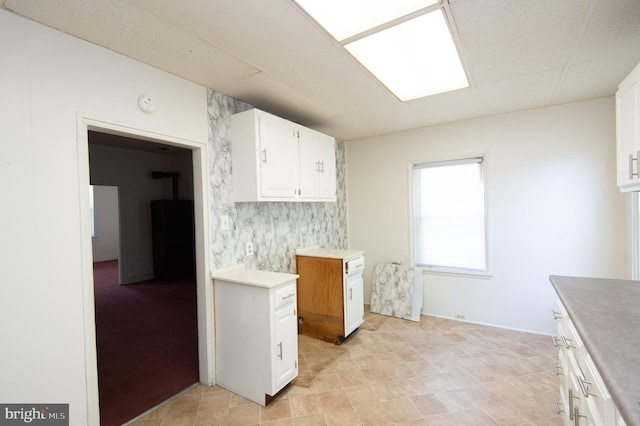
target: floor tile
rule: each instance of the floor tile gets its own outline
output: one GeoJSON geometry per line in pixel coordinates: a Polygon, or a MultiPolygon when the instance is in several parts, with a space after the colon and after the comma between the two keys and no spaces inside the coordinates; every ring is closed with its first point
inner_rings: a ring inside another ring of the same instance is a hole
{"type": "Polygon", "coordinates": [[[363,326],[341,346],[299,335],[299,375],[281,395],[267,407],[262,407],[242,397],[219,387],[194,386],[141,418],[135,424],[141,426],[267,425],[271,426],[344,425],[393,425],[397,426],[496,425],[547,426],[562,425],[562,418],[555,414],[553,403],[559,388],[559,379],[551,373],[549,365],[558,355],[548,337],[431,317],[422,317],[419,323],[369,313],[367,309],[363,326]]]}

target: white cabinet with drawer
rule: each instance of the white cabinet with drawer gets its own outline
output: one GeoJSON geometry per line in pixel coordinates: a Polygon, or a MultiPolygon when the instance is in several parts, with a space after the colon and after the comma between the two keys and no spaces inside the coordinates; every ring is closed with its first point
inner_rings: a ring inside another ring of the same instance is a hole
{"type": "Polygon", "coordinates": [[[557,329],[558,333],[553,339],[554,345],[559,348],[558,362],[554,364],[554,371],[556,375],[562,376],[560,391],[560,398],[556,400],[556,411],[563,416],[565,425],[602,426],[616,425],[616,408],[592,360],[562,303],[558,302],[558,310],[554,312],[554,318],[559,320],[557,329]]]}
{"type": "Polygon", "coordinates": [[[296,303],[296,283],[297,275],[239,268],[230,268],[225,270],[214,271],[216,347],[216,384],[263,406],[267,404],[288,384],[298,375],[298,349],[296,303]]]}

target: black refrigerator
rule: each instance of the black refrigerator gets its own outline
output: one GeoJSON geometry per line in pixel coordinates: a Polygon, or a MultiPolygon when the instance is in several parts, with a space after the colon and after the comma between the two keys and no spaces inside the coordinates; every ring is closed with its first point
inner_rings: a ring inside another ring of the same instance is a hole
{"type": "Polygon", "coordinates": [[[194,236],[194,223],[193,202],[189,200],[174,200],[151,200],[152,226],[153,258],[154,280],[173,280],[195,277],[194,236]]]}

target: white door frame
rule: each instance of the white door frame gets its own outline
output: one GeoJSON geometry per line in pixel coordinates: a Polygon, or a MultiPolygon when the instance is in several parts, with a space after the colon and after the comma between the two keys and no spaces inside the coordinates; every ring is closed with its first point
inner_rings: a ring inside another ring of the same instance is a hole
{"type": "Polygon", "coordinates": [[[186,148],[192,150],[193,171],[196,272],[199,374],[199,382],[210,387],[215,383],[213,288],[211,282],[209,267],[209,224],[208,145],[206,141],[202,142],[178,138],[90,118],[78,113],[77,118],[77,138],[78,178],[80,199],[82,272],[82,279],[85,355],[87,383],[87,425],[99,425],[99,401],[96,341],[91,232],[91,224],[89,198],[90,173],[88,147],[88,131],[93,130],[106,133],[186,148]]]}

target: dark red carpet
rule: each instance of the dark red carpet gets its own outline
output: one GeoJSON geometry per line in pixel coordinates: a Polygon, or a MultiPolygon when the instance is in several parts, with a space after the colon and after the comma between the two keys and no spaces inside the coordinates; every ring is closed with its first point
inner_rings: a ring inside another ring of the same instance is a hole
{"type": "Polygon", "coordinates": [[[95,303],[101,426],[121,425],[198,381],[196,294],[194,279],[171,281],[149,281],[126,285],[118,285],[118,261],[94,262],[95,303]]]}

